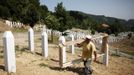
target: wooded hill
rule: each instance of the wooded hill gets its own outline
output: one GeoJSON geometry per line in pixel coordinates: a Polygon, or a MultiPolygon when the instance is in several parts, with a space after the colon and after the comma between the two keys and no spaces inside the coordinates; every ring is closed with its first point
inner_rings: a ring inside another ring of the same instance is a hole
{"type": "Polygon", "coordinates": [[[96,31],[101,32],[106,32],[110,34],[115,33],[113,34],[118,34],[119,32],[128,31],[134,31],[134,20],[128,20],[128,21],[121,19],[110,17],[106,17],[102,15],[95,15],[87,14],[83,12],[77,11],[71,10],[73,11],[67,11],[62,2],[57,4],[57,6],[53,9],[55,9],[54,12],[50,11],[49,10],[46,5],[40,5],[40,4],[39,0],[0,0],[0,18],[6,20],[15,21],[19,21],[27,25],[31,25],[29,26],[34,27],[35,24],[38,23],[46,24],[47,27],[53,30],[57,30],[63,32],[68,29],[74,28],[72,27],[79,28],[89,30],[93,33],[96,31]],[[104,24],[108,25],[108,27],[106,28],[101,25],[104,24]]]}
{"type": "MultiPolygon", "coordinates": [[[[91,20],[89,21],[94,21],[98,24],[103,24],[104,23],[110,25],[110,27],[113,27],[115,23],[116,25],[118,23],[120,26],[121,24],[121,28],[122,26],[125,31],[134,31],[134,19],[131,19],[127,21],[127,20],[117,18],[111,17],[107,17],[103,15],[96,15],[84,13],[85,12],[70,10],[72,11],[68,11],[72,17],[73,16],[76,20],[81,21],[82,21],[82,20],[87,18],[91,20]]],[[[100,29],[99,27],[98,32],[100,29]]],[[[77,23],[79,23],[78,21],[77,23]]],[[[117,26],[118,29],[118,25],[117,26]]]]}

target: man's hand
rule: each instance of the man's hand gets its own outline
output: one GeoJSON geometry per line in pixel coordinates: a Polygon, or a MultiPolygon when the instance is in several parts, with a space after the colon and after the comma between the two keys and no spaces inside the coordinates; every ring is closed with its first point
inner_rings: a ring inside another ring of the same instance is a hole
{"type": "Polygon", "coordinates": [[[95,62],[97,62],[97,58],[95,56],[94,61],[95,62]]]}
{"type": "Polygon", "coordinates": [[[79,43],[75,44],[79,47],[81,47],[79,43]]]}
{"type": "Polygon", "coordinates": [[[97,53],[98,52],[94,51],[94,57],[95,55],[94,59],[94,62],[98,61],[97,60],[97,53]]]}

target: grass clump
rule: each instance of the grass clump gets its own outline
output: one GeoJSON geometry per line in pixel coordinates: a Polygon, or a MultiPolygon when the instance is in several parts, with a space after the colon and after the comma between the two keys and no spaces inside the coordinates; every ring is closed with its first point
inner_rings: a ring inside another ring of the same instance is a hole
{"type": "Polygon", "coordinates": [[[21,28],[15,28],[11,31],[16,32],[27,32],[27,29],[21,28]]]}
{"type": "Polygon", "coordinates": [[[48,65],[43,63],[40,63],[39,66],[42,67],[48,67],[48,65]]]}
{"type": "Polygon", "coordinates": [[[119,54],[111,54],[111,56],[121,57],[120,56],[119,54]]]}

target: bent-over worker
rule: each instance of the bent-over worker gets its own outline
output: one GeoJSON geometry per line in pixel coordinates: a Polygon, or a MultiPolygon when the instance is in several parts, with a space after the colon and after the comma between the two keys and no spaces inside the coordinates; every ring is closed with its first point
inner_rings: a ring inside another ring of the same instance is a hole
{"type": "Polygon", "coordinates": [[[91,69],[92,71],[91,65],[92,59],[94,54],[94,61],[96,61],[97,57],[96,47],[95,46],[91,40],[93,38],[89,35],[88,34],[83,42],[77,44],[78,47],[82,47],[83,51],[82,49],[82,59],[84,62],[85,67],[88,67],[90,71],[91,69]]]}

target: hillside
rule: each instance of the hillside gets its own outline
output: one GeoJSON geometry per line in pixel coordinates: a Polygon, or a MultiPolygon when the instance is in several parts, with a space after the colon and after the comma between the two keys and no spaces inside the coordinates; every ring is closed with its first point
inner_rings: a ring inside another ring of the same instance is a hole
{"type": "Polygon", "coordinates": [[[72,16],[76,19],[81,20],[86,18],[90,18],[92,20],[96,21],[101,24],[102,23],[106,23],[110,25],[111,25],[116,21],[114,20],[118,20],[122,26],[127,27],[128,27],[128,30],[131,30],[129,29],[134,30],[130,27],[134,27],[134,19],[131,19],[127,21],[127,20],[117,18],[111,17],[107,17],[103,15],[98,15],[83,13],[85,12],[70,10],[72,11],[68,11],[70,14],[72,16]]]}
{"type": "Polygon", "coordinates": [[[110,34],[117,34],[121,32],[129,31],[134,29],[134,20],[128,20],[128,21],[121,19],[112,17],[108,17],[103,15],[98,15],[90,14],[90,11],[89,14],[79,11],[71,10],[73,11],[67,11],[62,2],[56,4],[58,5],[53,8],[55,9],[53,13],[51,10],[50,12],[48,8],[45,4],[41,6],[39,0],[9,0],[1,0],[0,3],[0,19],[8,20],[12,21],[19,22],[29,25],[32,27],[34,27],[34,25],[38,23],[44,24],[48,27],[47,28],[60,31],[62,32],[67,30],[68,29],[75,28],[73,27],[87,30],[91,29],[90,30],[93,34],[95,31],[102,32],[106,32],[110,34]],[[100,25],[104,24],[104,23],[110,26],[108,27],[110,28],[106,28],[100,25]]]}
{"type": "MultiPolygon", "coordinates": [[[[3,51],[3,47],[2,42],[1,42],[0,43],[0,75],[82,75],[82,73],[83,63],[77,64],[74,66],[69,67],[67,68],[61,69],[59,66],[59,52],[58,48],[56,44],[49,44],[49,55],[47,59],[44,59],[41,54],[42,51],[41,46],[41,42],[40,37],[41,39],[40,32],[36,32],[35,35],[35,53],[31,53],[27,48],[28,48],[28,44],[27,37],[28,37],[27,32],[21,33],[16,33],[14,32],[15,39],[16,51],[16,62],[17,70],[16,74],[13,73],[9,74],[5,71],[4,70],[4,61],[3,56],[4,52],[3,51]]],[[[108,55],[110,56],[109,61],[109,66],[107,67],[106,68],[104,64],[93,62],[94,71],[93,75],[133,75],[134,71],[134,60],[126,58],[127,57],[121,57],[113,55],[108,55]]],[[[70,61],[70,60],[79,58],[79,56],[77,56],[81,54],[81,52],[80,50],[76,50],[76,54],[74,55],[71,54],[68,49],[67,56],[67,60],[70,61]]],[[[2,37],[3,33],[0,33],[0,41],[1,41],[2,41],[2,37]]],[[[128,45],[125,45],[125,46],[129,48],[128,45]]],[[[98,59],[100,62],[102,61],[98,59]]]]}
{"type": "Polygon", "coordinates": [[[122,41],[113,43],[110,45],[113,46],[114,48],[118,48],[118,50],[120,50],[122,52],[133,55],[134,57],[134,37],[129,38],[131,39],[123,39],[122,41]]]}

